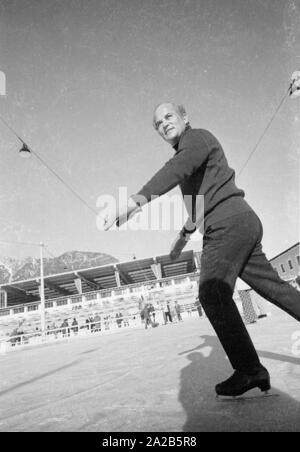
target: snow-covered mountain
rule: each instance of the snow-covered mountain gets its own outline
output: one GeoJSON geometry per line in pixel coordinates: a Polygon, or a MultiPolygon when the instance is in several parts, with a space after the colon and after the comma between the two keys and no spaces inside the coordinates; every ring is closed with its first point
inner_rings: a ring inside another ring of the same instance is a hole
{"type": "MultiPolygon", "coordinates": [[[[116,258],[104,253],[73,251],[65,253],[58,257],[48,258],[44,258],[44,272],[45,276],[80,269],[100,266],[118,262],[116,258]]],[[[0,256],[0,284],[9,283],[13,281],[19,281],[28,279],[38,277],[40,273],[40,260],[35,258],[30,257],[20,260],[8,257],[4,257],[0,256]]]]}

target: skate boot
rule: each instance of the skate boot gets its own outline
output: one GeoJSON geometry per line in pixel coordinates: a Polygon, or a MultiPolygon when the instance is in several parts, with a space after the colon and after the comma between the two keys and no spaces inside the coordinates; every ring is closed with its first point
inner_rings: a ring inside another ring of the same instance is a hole
{"type": "Polygon", "coordinates": [[[246,373],[238,371],[235,371],[233,375],[227,380],[217,385],[215,389],[218,396],[233,397],[237,397],[242,395],[246,392],[254,388],[259,388],[263,392],[267,393],[271,389],[270,380],[270,376],[267,370],[262,366],[252,373],[246,373]]]}

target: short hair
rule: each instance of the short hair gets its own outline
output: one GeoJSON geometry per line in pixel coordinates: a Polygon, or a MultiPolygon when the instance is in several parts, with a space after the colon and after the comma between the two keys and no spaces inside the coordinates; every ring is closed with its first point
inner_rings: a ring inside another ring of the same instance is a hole
{"type": "MultiPolygon", "coordinates": [[[[187,116],[186,110],[184,106],[182,104],[178,105],[173,103],[174,102],[162,102],[155,107],[153,114],[153,119],[152,123],[154,128],[157,130],[157,129],[154,117],[157,110],[160,106],[165,105],[172,105],[177,113],[183,118],[185,116],[187,116]]],[[[186,124],[189,125],[189,122],[186,124]]]]}

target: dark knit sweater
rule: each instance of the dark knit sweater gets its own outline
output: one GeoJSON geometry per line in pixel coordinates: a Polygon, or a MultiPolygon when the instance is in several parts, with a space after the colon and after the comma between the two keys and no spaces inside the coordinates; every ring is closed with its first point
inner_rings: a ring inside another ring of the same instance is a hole
{"type": "MultiPolygon", "coordinates": [[[[205,228],[219,221],[237,214],[252,210],[244,199],[245,193],[235,185],[235,172],[229,167],[222,147],[216,138],[209,132],[203,129],[193,129],[188,127],[182,135],[178,144],[174,148],[176,153],[150,180],[137,194],[142,196],[146,199],[141,204],[151,201],[152,197],[163,195],[179,184],[183,195],[192,195],[193,201],[197,194],[204,195],[204,212],[205,228]]],[[[134,194],[133,199],[140,200],[140,196],[136,197],[134,194]]]]}

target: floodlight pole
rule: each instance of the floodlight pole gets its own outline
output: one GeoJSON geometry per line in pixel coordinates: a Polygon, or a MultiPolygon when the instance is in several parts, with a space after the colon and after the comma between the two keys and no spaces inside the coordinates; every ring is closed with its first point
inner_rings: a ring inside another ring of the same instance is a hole
{"type": "Polygon", "coordinates": [[[40,305],[41,323],[41,327],[42,335],[46,334],[45,333],[45,301],[44,280],[44,274],[43,257],[43,253],[44,245],[41,241],[40,244],[40,301],[41,301],[40,305]]]}

